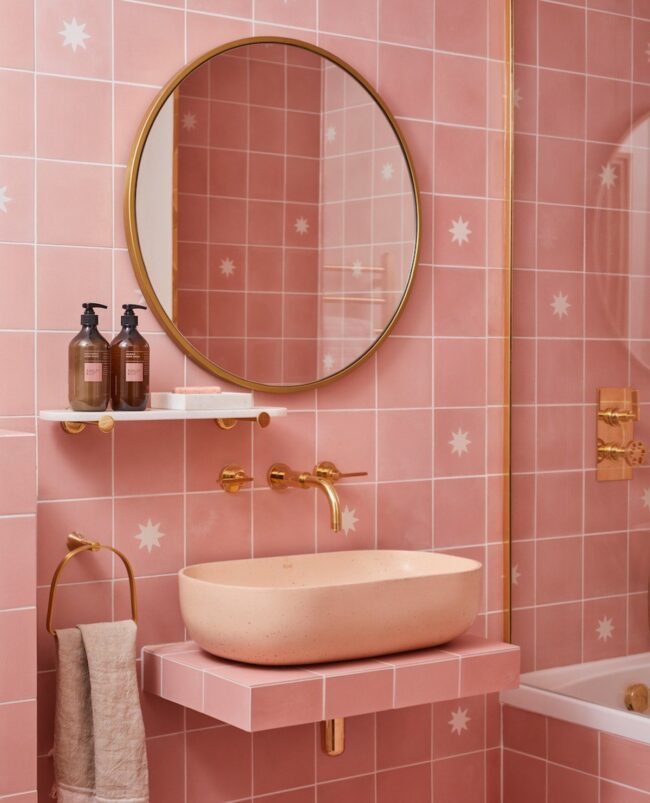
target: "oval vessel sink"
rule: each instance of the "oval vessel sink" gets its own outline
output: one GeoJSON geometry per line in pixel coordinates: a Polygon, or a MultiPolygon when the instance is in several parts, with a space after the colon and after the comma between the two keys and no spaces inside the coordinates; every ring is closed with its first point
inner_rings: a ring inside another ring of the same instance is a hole
{"type": "Polygon", "coordinates": [[[209,653],[236,661],[269,665],[303,664],[360,658],[439,645],[457,637],[471,626],[479,610],[481,589],[481,564],[474,560],[436,553],[390,550],[362,550],[204,563],[183,568],[179,573],[181,612],[191,638],[209,653]]]}

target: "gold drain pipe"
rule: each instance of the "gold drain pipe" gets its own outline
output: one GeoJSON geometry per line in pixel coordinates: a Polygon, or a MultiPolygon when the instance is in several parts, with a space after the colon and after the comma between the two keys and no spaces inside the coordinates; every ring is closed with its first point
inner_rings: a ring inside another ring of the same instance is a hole
{"type": "Polygon", "coordinates": [[[322,746],[324,751],[328,756],[335,757],[340,755],[344,752],[345,746],[345,724],[343,718],[336,718],[327,720],[322,722],[322,746]]]}

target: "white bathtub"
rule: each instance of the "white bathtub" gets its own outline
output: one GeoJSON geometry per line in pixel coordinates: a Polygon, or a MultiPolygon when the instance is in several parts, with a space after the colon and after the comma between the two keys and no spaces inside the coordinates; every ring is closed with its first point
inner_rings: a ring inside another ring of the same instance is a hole
{"type": "Polygon", "coordinates": [[[502,703],[650,744],[650,711],[643,714],[628,711],[624,704],[625,689],[632,683],[644,683],[650,686],[650,652],[630,656],[562,667],[522,674],[519,688],[501,692],[500,696],[502,703]]]}

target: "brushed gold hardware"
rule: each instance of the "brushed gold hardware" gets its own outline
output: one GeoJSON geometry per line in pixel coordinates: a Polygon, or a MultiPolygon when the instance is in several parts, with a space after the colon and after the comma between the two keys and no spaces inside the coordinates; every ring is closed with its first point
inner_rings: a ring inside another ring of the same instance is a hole
{"type": "Polygon", "coordinates": [[[270,414],[264,411],[255,416],[242,418],[217,418],[215,421],[216,425],[221,429],[227,431],[233,429],[239,421],[244,421],[256,423],[262,428],[268,427],[271,421],[270,414]]]}
{"type": "Polygon", "coordinates": [[[322,723],[322,744],[324,752],[331,757],[335,757],[340,755],[344,752],[345,746],[345,722],[343,718],[328,719],[322,723]]]}
{"type": "Polygon", "coordinates": [[[253,477],[246,476],[245,471],[239,466],[235,464],[229,464],[222,469],[220,473],[219,483],[224,491],[231,493],[235,493],[239,492],[243,485],[246,483],[255,481],[253,477]]]}
{"type": "Polygon", "coordinates": [[[325,479],[333,483],[337,482],[341,479],[346,478],[367,476],[368,472],[363,471],[343,473],[339,471],[334,463],[330,461],[323,461],[316,465],[313,471],[313,474],[318,477],[325,479]]]}
{"type": "Polygon", "coordinates": [[[301,488],[305,489],[313,487],[320,488],[326,496],[330,506],[331,516],[331,529],[335,532],[341,531],[341,519],[340,500],[331,480],[308,472],[298,472],[291,469],[286,463],[276,463],[271,466],[267,473],[267,480],[270,487],[274,490],[284,491],[288,488],[301,488]]]}
{"type": "Polygon", "coordinates": [[[639,390],[631,388],[599,388],[596,422],[596,476],[598,480],[629,480],[632,476],[632,469],[645,462],[646,449],[643,443],[634,439],[634,423],[639,420],[639,390]]]}
{"type": "Polygon", "coordinates": [[[628,710],[643,713],[648,709],[649,701],[648,686],[641,683],[636,683],[627,687],[625,694],[625,705],[628,710]]]}
{"type": "Polygon", "coordinates": [[[59,581],[63,570],[69,561],[77,555],[85,551],[91,551],[95,552],[104,549],[111,551],[121,559],[125,567],[129,581],[131,609],[133,621],[137,623],[138,614],[137,607],[137,596],[134,571],[129,560],[122,552],[111,546],[87,539],[81,533],[74,532],[67,534],[66,545],[69,551],[57,566],[52,579],[50,588],[46,618],[46,628],[48,633],[54,636],[55,632],[52,623],[56,593],[59,581]]]}
{"type": "MultiPolygon", "coordinates": [[[[115,422],[113,418],[109,415],[104,415],[99,418],[97,422],[88,422],[92,424],[96,423],[99,431],[108,434],[113,431],[115,422]]],[[[62,429],[69,434],[78,434],[86,428],[87,422],[63,421],[61,421],[60,424],[62,429]]]]}
{"type": "Polygon", "coordinates": [[[618,460],[623,458],[627,463],[631,467],[642,465],[645,461],[646,449],[643,443],[639,441],[630,441],[624,447],[611,443],[606,443],[599,438],[597,451],[598,455],[598,462],[605,460],[618,460]]]}

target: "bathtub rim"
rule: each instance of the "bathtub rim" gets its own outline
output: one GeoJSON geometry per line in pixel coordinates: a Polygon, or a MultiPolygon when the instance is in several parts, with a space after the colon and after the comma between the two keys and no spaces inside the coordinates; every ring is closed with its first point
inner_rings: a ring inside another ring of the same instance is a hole
{"type": "Polygon", "coordinates": [[[637,741],[650,745],[650,716],[644,716],[622,709],[615,708],[596,702],[570,696],[552,685],[558,678],[566,676],[571,670],[580,671],[580,679],[605,674],[608,668],[623,667],[636,663],[650,667],[650,652],[621,657],[537,671],[521,674],[519,688],[500,691],[500,700],[503,705],[507,705],[637,741]]]}

